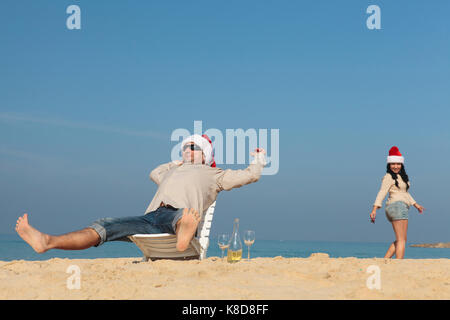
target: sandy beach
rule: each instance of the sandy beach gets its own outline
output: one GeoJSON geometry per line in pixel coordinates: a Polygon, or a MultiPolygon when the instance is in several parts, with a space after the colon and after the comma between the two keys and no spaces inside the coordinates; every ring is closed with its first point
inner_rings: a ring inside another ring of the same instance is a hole
{"type": "Polygon", "coordinates": [[[57,258],[44,261],[0,261],[0,299],[193,299],[197,300],[222,299],[401,299],[450,299],[450,259],[410,260],[361,259],[353,258],[329,258],[327,254],[317,253],[307,258],[256,258],[249,261],[243,260],[235,264],[229,264],[217,257],[211,257],[202,261],[195,260],[185,261],[161,260],[152,262],[136,263],[141,258],[97,259],[61,259],[57,258]],[[374,283],[377,272],[372,270],[379,270],[380,289],[375,288],[369,289],[366,282],[374,283]],[[79,270],[79,278],[80,289],[76,288],[76,279],[77,273],[69,270],[79,270]]]}

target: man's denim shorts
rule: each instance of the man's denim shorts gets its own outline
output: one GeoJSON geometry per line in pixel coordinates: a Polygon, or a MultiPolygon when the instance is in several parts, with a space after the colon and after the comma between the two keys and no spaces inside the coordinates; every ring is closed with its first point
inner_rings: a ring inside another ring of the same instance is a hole
{"type": "Polygon", "coordinates": [[[144,215],[119,218],[103,218],[96,221],[88,227],[95,230],[100,236],[101,240],[97,246],[101,245],[106,241],[129,241],[128,236],[136,234],[149,234],[166,233],[175,234],[176,224],[183,214],[183,208],[179,209],[165,207],[161,207],[156,210],[144,215]]]}
{"type": "Polygon", "coordinates": [[[408,212],[409,208],[407,204],[405,202],[401,201],[396,201],[386,206],[385,210],[387,219],[391,222],[395,220],[401,220],[405,219],[408,220],[408,212]]]}

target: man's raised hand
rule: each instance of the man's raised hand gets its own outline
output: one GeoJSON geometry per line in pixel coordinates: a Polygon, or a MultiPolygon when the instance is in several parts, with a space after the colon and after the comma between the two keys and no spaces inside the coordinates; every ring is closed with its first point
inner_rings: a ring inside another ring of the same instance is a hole
{"type": "Polygon", "coordinates": [[[255,156],[257,153],[261,153],[265,155],[266,153],[266,151],[262,148],[256,148],[254,152],[250,153],[251,156],[255,156]]]}

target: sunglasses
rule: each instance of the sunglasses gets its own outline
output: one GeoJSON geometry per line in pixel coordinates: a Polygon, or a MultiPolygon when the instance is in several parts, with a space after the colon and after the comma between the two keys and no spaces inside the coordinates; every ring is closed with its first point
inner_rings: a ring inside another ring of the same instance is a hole
{"type": "Polygon", "coordinates": [[[194,144],[188,144],[184,146],[183,149],[183,153],[186,149],[190,148],[191,151],[201,151],[202,149],[198,146],[194,144]]]}

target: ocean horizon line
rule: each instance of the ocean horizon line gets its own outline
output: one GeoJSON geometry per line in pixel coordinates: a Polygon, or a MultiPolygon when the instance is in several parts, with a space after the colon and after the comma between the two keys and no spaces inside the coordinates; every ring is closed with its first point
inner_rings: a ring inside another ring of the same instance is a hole
{"type": "MultiPolygon", "coordinates": [[[[393,241],[369,240],[362,240],[358,241],[354,240],[346,240],[324,239],[319,240],[315,239],[277,239],[265,238],[263,239],[256,239],[256,241],[263,241],[296,242],[310,242],[339,243],[352,243],[359,244],[363,243],[372,244],[370,243],[377,244],[389,244],[393,241]]],[[[416,241],[408,241],[408,245],[411,244],[421,244],[438,243],[442,242],[443,243],[450,242],[450,239],[446,240],[438,240],[416,241]]],[[[15,237],[19,240],[23,241],[20,236],[16,233],[0,233],[0,241],[2,237],[8,237],[10,238],[15,237]]],[[[218,235],[214,235],[209,238],[212,239],[217,239],[218,235]]]]}
{"type": "MultiPolygon", "coordinates": [[[[251,257],[276,257],[280,256],[286,258],[296,257],[299,258],[306,258],[310,256],[314,253],[324,253],[328,254],[330,258],[344,258],[348,257],[363,258],[384,258],[389,242],[326,241],[304,240],[275,240],[257,239],[250,248],[251,257]]],[[[142,257],[142,253],[136,245],[130,242],[118,241],[105,242],[103,245],[82,250],[66,250],[54,249],[41,254],[36,253],[30,246],[17,235],[11,234],[0,234],[0,260],[4,261],[19,260],[46,260],[54,258],[84,259],[101,258],[113,258],[142,257]]],[[[405,259],[430,259],[450,258],[450,250],[446,248],[411,247],[409,243],[405,255],[405,259]]],[[[211,237],[208,247],[206,257],[222,256],[222,253],[215,238],[211,237]]],[[[247,256],[248,248],[242,241],[243,256],[247,256]]]]}
{"type": "MultiPolygon", "coordinates": [[[[344,240],[328,240],[320,239],[322,240],[311,239],[305,240],[307,239],[277,239],[266,238],[262,239],[256,239],[256,241],[266,241],[293,242],[324,242],[353,243],[365,243],[384,244],[392,242],[390,241],[374,241],[368,240],[364,241],[344,240]]],[[[6,237],[10,238],[17,237],[17,239],[23,241],[20,236],[16,233],[0,233],[0,241],[2,237],[6,237]]],[[[209,239],[217,239],[218,235],[213,235],[209,237],[211,238],[209,239]]],[[[436,242],[446,242],[444,241],[433,241],[436,242]]]]}

